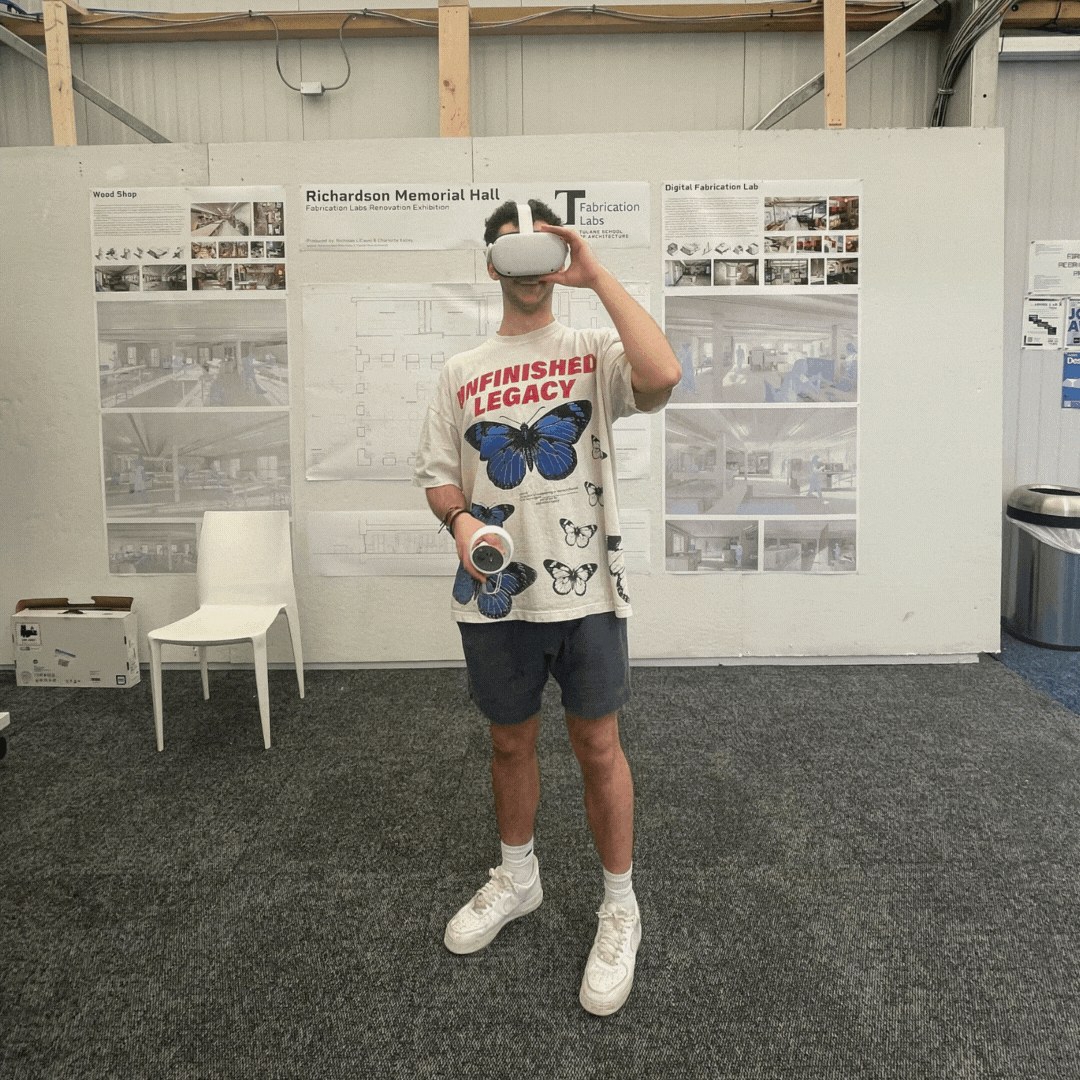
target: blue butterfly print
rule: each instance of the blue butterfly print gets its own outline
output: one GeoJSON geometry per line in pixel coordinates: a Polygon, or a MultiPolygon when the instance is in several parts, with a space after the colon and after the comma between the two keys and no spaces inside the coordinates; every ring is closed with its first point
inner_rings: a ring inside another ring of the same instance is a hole
{"type": "Polygon", "coordinates": [[[514,513],[515,507],[510,504],[500,504],[490,508],[476,503],[471,503],[469,514],[487,525],[502,526],[509,517],[514,513]]]}
{"type": "Polygon", "coordinates": [[[576,568],[572,568],[558,561],[549,559],[544,561],[544,567],[553,579],[553,590],[560,595],[567,595],[572,591],[579,596],[583,596],[586,591],[587,583],[597,569],[597,563],[586,563],[576,568]]]}
{"type": "Polygon", "coordinates": [[[581,437],[591,418],[592,406],[587,400],[557,406],[532,423],[517,425],[502,422],[478,421],[465,431],[465,440],[479,452],[481,461],[487,462],[487,474],[492,483],[504,491],[520,485],[529,470],[536,469],[545,480],[561,480],[573,472],[577,464],[577,455],[573,445],[581,437]]]}
{"type": "Polygon", "coordinates": [[[559,522],[564,532],[566,544],[583,548],[587,547],[592,537],[597,531],[597,525],[576,526],[570,519],[560,518],[559,522]]]}
{"type": "Polygon", "coordinates": [[[598,505],[603,506],[603,487],[586,480],[584,483],[584,487],[588,495],[589,505],[594,506],[598,505]]]}
{"type": "MultiPolygon", "coordinates": [[[[490,508],[481,504],[471,503],[469,513],[486,525],[502,526],[509,517],[514,513],[515,507],[510,504],[500,504],[490,508]]],[[[453,587],[452,594],[460,603],[467,604],[473,599],[473,587],[479,584],[459,562],[453,587]]]]}
{"type": "Polygon", "coordinates": [[[482,584],[463,571],[459,572],[453,588],[453,597],[459,604],[466,605],[475,599],[480,613],[488,619],[501,619],[508,615],[512,607],[512,598],[531,586],[536,580],[536,572],[531,566],[512,560],[504,570],[491,576],[486,583],[482,584]]]}

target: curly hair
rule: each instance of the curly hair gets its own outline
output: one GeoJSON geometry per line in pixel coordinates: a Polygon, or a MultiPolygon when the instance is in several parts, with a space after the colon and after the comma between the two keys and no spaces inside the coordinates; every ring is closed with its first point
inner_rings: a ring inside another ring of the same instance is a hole
{"type": "MultiPolygon", "coordinates": [[[[517,205],[516,201],[506,201],[499,206],[485,222],[484,241],[486,245],[492,244],[499,234],[501,228],[508,223],[517,223],[518,218],[517,205]]],[[[529,199],[528,204],[532,213],[534,221],[541,221],[551,225],[559,226],[563,224],[562,220],[547,204],[535,199],[529,199]]]]}

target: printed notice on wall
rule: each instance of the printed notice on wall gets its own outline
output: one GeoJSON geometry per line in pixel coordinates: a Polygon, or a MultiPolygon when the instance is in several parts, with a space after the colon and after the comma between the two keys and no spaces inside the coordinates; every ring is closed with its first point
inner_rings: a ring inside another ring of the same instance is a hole
{"type": "Polygon", "coordinates": [[[838,574],[856,571],[856,544],[861,188],[860,181],[779,182],[757,179],[672,182],[664,184],[662,249],[666,332],[684,371],[665,412],[665,566],[670,573],[784,572],[838,574]]]}
{"type": "Polygon", "coordinates": [[[1080,352],[1065,352],[1063,362],[1062,391],[1062,408],[1069,409],[1080,408],[1080,352]]]}
{"type": "Polygon", "coordinates": [[[286,240],[283,188],[100,188],[90,192],[91,235],[97,331],[97,359],[102,436],[102,467],[110,572],[116,574],[192,573],[195,567],[197,525],[206,509],[288,509],[290,505],[289,372],[286,307],[286,240]]]}
{"type": "Polygon", "coordinates": [[[1029,248],[1028,283],[1027,292],[1041,295],[1053,294],[1060,295],[1080,293],[1080,240],[1059,240],[1055,241],[1032,241],[1029,248]]]}
{"type": "Polygon", "coordinates": [[[1065,301],[1060,297],[1025,297],[1023,311],[1022,348],[1029,349],[1057,350],[1063,347],[1065,332],[1065,301]]]}
{"type": "Polygon", "coordinates": [[[560,218],[596,247],[648,247],[650,222],[649,185],[644,182],[604,182],[468,185],[366,184],[307,184],[301,190],[300,245],[302,250],[396,250],[483,249],[484,222],[503,201],[536,198],[548,204],[560,218]]]}

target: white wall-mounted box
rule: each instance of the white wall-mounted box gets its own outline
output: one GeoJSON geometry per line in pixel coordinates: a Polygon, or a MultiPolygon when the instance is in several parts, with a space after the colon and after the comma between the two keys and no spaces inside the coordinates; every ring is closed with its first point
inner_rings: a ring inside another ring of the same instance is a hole
{"type": "Polygon", "coordinates": [[[130,610],[104,610],[93,606],[67,605],[53,608],[25,608],[11,616],[17,683],[22,686],[91,686],[128,687],[139,683],[141,678],[138,657],[137,614],[130,610]]]}

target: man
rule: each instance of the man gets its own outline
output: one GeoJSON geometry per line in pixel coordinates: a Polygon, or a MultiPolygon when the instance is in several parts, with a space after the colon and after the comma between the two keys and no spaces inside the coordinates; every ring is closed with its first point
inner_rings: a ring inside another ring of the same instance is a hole
{"type": "MultiPolygon", "coordinates": [[[[461,565],[453,590],[453,615],[461,633],[472,699],[491,723],[493,791],[503,859],[474,897],[448,922],[444,942],[459,955],[484,949],[507,923],[538,908],[543,896],[532,837],[540,790],[537,745],[542,689],[550,673],[560,684],[569,736],[583,773],[587,817],[603,867],[605,891],[595,940],[583,976],[579,1001],[591,1013],[607,1015],[621,1007],[630,992],[642,925],[632,885],[633,783],[618,733],[618,710],[629,698],[629,667],[625,619],[630,613],[621,546],[611,425],[619,416],[662,408],[681,375],[679,364],[658,325],[599,262],[586,243],[544,204],[530,199],[534,229],[560,235],[569,247],[570,264],[561,271],[529,279],[500,277],[488,259],[488,274],[502,286],[503,317],[495,338],[448,361],[423,425],[415,476],[435,514],[454,536],[461,565]],[[592,290],[604,305],[616,329],[571,330],[555,321],[551,306],[555,284],[592,290]],[[470,542],[490,526],[501,526],[513,540],[512,561],[500,572],[486,577],[469,560],[470,542]]],[[[485,243],[519,229],[516,203],[504,203],[486,222],[485,243]]]]}

